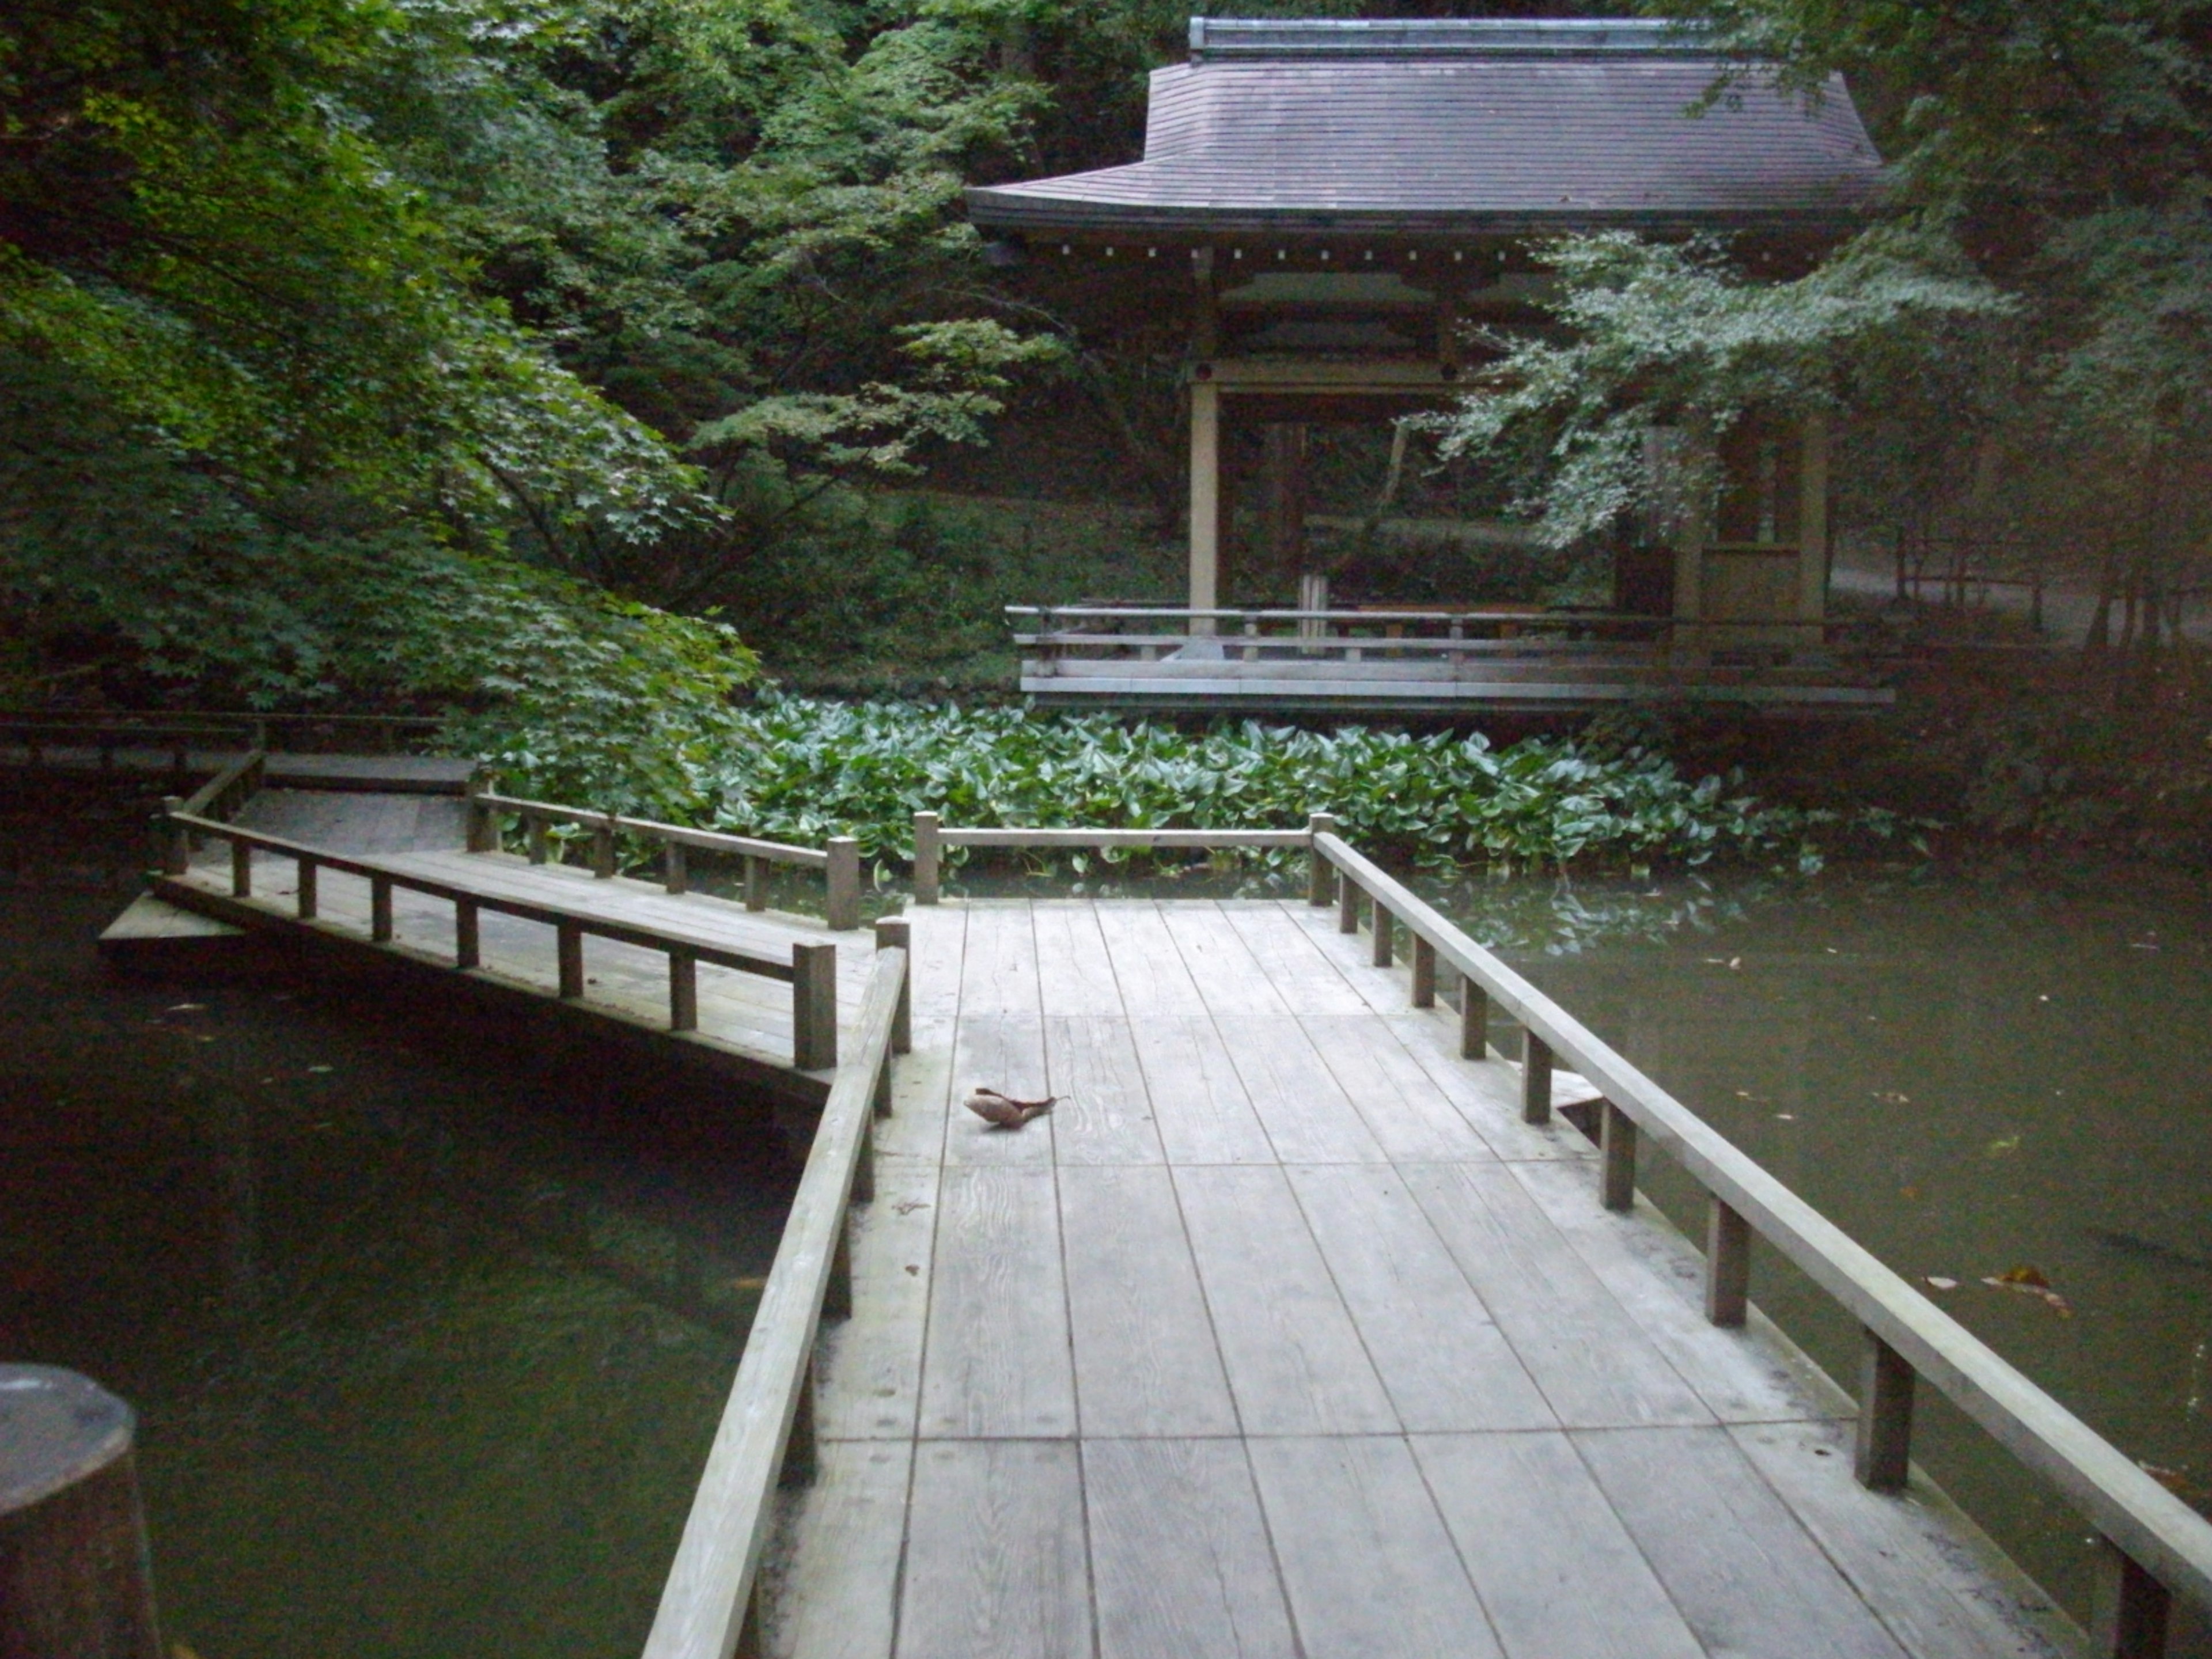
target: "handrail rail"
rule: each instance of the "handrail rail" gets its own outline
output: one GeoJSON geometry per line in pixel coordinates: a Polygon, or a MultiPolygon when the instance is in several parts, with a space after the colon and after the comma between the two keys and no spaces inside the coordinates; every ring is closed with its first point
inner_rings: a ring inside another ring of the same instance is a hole
{"type": "Polygon", "coordinates": [[[172,816],[184,815],[204,816],[212,811],[234,811],[240,799],[258,788],[265,772],[266,754],[257,747],[231,763],[170,810],[172,816]]]}
{"type": "MultiPolygon", "coordinates": [[[[1356,893],[1364,892],[1375,909],[1376,962],[1387,965],[1393,919],[1413,936],[1415,1000],[1433,1000],[1436,964],[1442,962],[1523,1026],[1530,1044],[1524,1068],[1524,1115],[1536,1121],[1548,1112],[1550,1060],[1558,1055],[1604,1094],[1604,1190],[1609,1206],[1625,1208],[1632,1200],[1635,1150],[1639,1132],[1665,1148],[1705,1188],[1716,1209],[1712,1235],[1724,1247],[1708,1252],[1708,1306],[1718,1322],[1740,1322],[1743,1290],[1741,1228],[1751,1226],[1854,1315],[1869,1335],[1869,1363],[1862,1389],[1857,1472],[1864,1483],[1881,1488],[1903,1485],[1909,1443],[1911,1377],[1924,1375],[2011,1453],[2064,1491],[2116,1551],[2117,1600],[2161,1597],[2177,1589],[2212,1607],[2212,1524],[1560,1007],[1333,832],[1322,819],[1313,834],[1316,903],[1328,903],[1319,879],[1324,862],[1345,878],[1344,915],[1356,921],[1356,893]]],[[[1462,1014],[1479,1029],[1480,1014],[1462,1014]]]]}
{"type": "Polygon", "coordinates": [[[865,992],[851,1060],[840,1067],[814,1133],[811,1148],[647,1637],[644,1659],[731,1659],[754,1604],[757,1571],[775,1519],[776,1487],[811,1476],[813,1458],[813,1357],[821,1321],[850,1310],[850,1268],[843,1243],[850,1203],[872,1198],[872,1120],[888,1113],[890,1056],[906,1050],[899,1034],[910,963],[904,924],[879,925],[879,950],[865,992]]]}
{"type": "Polygon", "coordinates": [[[744,859],[744,892],[747,909],[757,911],[767,908],[763,867],[777,863],[823,871],[827,878],[826,923],[831,931],[850,931],[860,927],[859,841],[852,836],[831,836],[824,848],[817,849],[633,817],[614,812],[514,797],[472,787],[469,794],[467,844],[471,853],[502,851],[499,814],[512,814],[522,820],[531,862],[545,863],[550,854],[546,826],[556,822],[573,823],[593,830],[593,874],[607,878],[616,875],[615,836],[625,834],[660,842],[664,848],[664,884],[667,891],[678,895],[690,890],[685,848],[727,854],[744,859]]]}
{"type": "Polygon", "coordinates": [[[941,887],[942,849],[946,846],[1130,848],[1296,848],[1310,845],[1310,830],[1218,830],[1189,827],[1115,830],[1075,827],[1004,828],[943,827],[938,813],[921,811],[915,814],[914,898],[918,904],[938,903],[941,887]]]}
{"type": "MultiPolygon", "coordinates": [[[[1738,1325],[1747,1316],[1750,1232],[1756,1231],[1852,1315],[1866,1336],[1855,1467],[1859,1480],[1875,1489],[1899,1489],[1907,1481],[1914,1378],[1924,1376],[2021,1462],[2051,1481],[2079,1507],[2105,1541],[2097,1615],[2100,1653],[2159,1651],[2104,1640],[2106,1631],[2163,1629],[2169,1593],[2179,1591],[2212,1610],[2212,1524],[1528,981],[1337,835],[1333,816],[1315,813],[1304,832],[1179,831],[1176,845],[1306,845],[1311,849],[1308,901],[1317,907],[1338,902],[1340,931],[1357,932],[1363,896],[1372,912],[1375,964],[1391,965],[1398,924],[1411,936],[1411,1000],[1419,1008],[1436,1006],[1440,966],[1461,978],[1462,1054],[1486,1055],[1488,1009],[1493,1004],[1523,1028],[1522,1117],[1534,1123],[1549,1119],[1553,1060],[1562,1060],[1600,1091],[1601,1199],[1609,1208],[1633,1206],[1638,1145],[1644,1137],[1670,1152],[1709,1194],[1705,1309],[1715,1324],[1738,1325]]],[[[1066,830],[945,829],[929,813],[916,813],[916,902],[937,902],[938,850],[943,844],[1068,845],[1066,830]]],[[[1079,831],[1099,845],[1170,832],[1079,831]]]]}
{"type": "MultiPolygon", "coordinates": [[[[481,968],[480,914],[486,909],[556,928],[560,997],[574,1002],[584,1000],[583,939],[587,936],[665,952],[669,956],[671,1031],[692,1032],[698,1029],[696,969],[702,962],[789,983],[793,987],[793,1066],[805,1072],[836,1065],[837,1048],[835,945],[793,943],[788,962],[678,928],[612,920],[581,906],[490,893],[392,866],[374,857],[342,854],[172,808],[165,814],[173,850],[192,835],[223,840],[232,847],[231,896],[242,901],[252,897],[252,854],[258,850],[293,860],[297,868],[295,915],[303,923],[318,920],[319,870],[329,869],[368,880],[371,890],[371,943],[389,945],[394,933],[391,896],[394,890],[421,893],[455,905],[455,969],[465,972],[481,968]]],[[[183,876],[173,851],[170,877],[183,876]]]]}

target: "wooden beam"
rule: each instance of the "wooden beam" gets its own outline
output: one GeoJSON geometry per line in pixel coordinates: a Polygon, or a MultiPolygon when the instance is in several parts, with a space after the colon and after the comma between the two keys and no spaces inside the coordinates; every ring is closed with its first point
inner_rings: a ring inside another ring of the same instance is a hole
{"type": "MultiPolygon", "coordinates": [[[[1200,380],[1191,386],[1190,494],[1188,603],[1193,611],[1210,611],[1218,605],[1220,557],[1220,390],[1215,383],[1200,380]]],[[[1192,634],[1211,634],[1215,630],[1212,618],[1192,618],[1192,634]]]]}
{"type": "Polygon", "coordinates": [[[1218,356],[1219,350],[1219,310],[1215,251],[1211,246],[1192,249],[1191,256],[1194,289],[1193,334],[1193,355],[1201,363],[1218,356]]]}

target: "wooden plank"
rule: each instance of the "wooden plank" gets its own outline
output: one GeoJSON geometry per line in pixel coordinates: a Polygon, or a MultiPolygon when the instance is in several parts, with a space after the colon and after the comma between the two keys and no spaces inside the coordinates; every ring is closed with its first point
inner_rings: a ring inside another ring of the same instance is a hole
{"type": "Polygon", "coordinates": [[[896,1623],[898,1577],[914,1448],[908,1440],[821,1441],[817,1446],[818,1471],[813,1482],[789,1495],[778,1547],[764,1563],[763,1654],[780,1659],[890,1659],[896,1623]]]}
{"type": "Polygon", "coordinates": [[[1189,1017],[1202,1013],[1205,1006],[1157,906],[1141,902],[1102,907],[1098,913],[1100,925],[1127,1012],[1133,1018],[1152,1015],[1189,1017]]]}
{"type": "Polygon", "coordinates": [[[1309,931],[1285,912],[1327,917],[1328,911],[1273,902],[1255,903],[1223,902],[1220,911],[1265,968],[1276,990],[1291,1012],[1300,1015],[1352,1015],[1368,1012],[1369,1006],[1309,931]]]}
{"type": "Polygon", "coordinates": [[[1754,1308],[1745,1327],[1735,1331],[1710,1325],[1702,1311],[1703,1259],[1697,1249],[1645,1200],[1628,1214],[1604,1211],[1595,1201],[1586,1171],[1562,1164],[1526,1162],[1504,1166],[1707,1408],[1723,1423],[1856,1417],[1854,1403],[1754,1308]]]}
{"type": "Polygon", "coordinates": [[[1371,942],[1340,930],[1339,909],[1322,909],[1285,903],[1280,912],[1290,926],[1304,934],[1313,949],[1328,963],[1364,1010],[1390,1018],[1403,1014],[1410,1007],[1409,987],[1404,976],[1390,969],[1374,967],[1371,959],[1371,942]]]}
{"type": "Polygon", "coordinates": [[[1214,903],[1161,905],[1161,915],[1206,1010],[1224,1022],[1256,1015],[1282,1017],[1291,1011],[1271,983],[1270,974],[1214,903]]]}
{"type": "Polygon", "coordinates": [[[1077,1421],[1054,1172],[1048,1168],[946,1168],[941,1185],[920,1417],[924,1437],[1073,1435],[1077,1421]]]}
{"type": "Polygon", "coordinates": [[[1164,1168],[1139,1166],[1063,1167],[1059,1176],[1061,1222],[1080,1425],[1085,1437],[1235,1435],[1238,1425],[1170,1176],[1164,1168]]]}
{"type": "Polygon", "coordinates": [[[1121,1016],[1125,1009],[1099,925],[1097,908],[1088,902],[1037,902],[1031,907],[1038,963],[1041,1011],[1048,1015],[1121,1016]]]}
{"type": "Polygon", "coordinates": [[[948,1164],[1049,1165],[1057,1133],[1054,1114],[1048,1113],[1016,1129],[998,1128],[967,1109],[962,1103],[976,1087],[987,1087],[1018,1098],[1035,1099],[1049,1093],[1042,1019],[1031,1016],[963,1017],[954,1036],[951,1096],[946,1114],[943,1157],[948,1164]]]}
{"type": "Polygon", "coordinates": [[[817,1431],[820,1439],[911,1438],[915,1432],[939,1195],[938,1163],[885,1154],[878,1148],[874,1158],[876,1192],[871,1202],[854,1206],[848,1225],[852,1278],[852,1310],[849,1317],[825,1326],[817,1341],[817,1431]]]}
{"type": "Polygon", "coordinates": [[[898,1060],[892,1073],[892,1111],[890,1117],[878,1121],[873,1131],[878,1156],[921,1158],[933,1164],[942,1160],[953,1074],[953,1029],[949,1020],[916,1019],[912,1052],[898,1060]]]}
{"type": "Polygon", "coordinates": [[[969,904],[961,979],[961,1012],[963,1015],[1018,1014],[1037,1015],[1042,1012],[1035,937],[1029,905],[1021,903],[969,904]]]}
{"type": "Polygon", "coordinates": [[[1073,1441],[927,1441],[916,1449],[896,1655],[908,1659],[1092,1659],[1093,1638],[1078,1450],[1073,1441]]]}
{"type": "Polygon", "coordinates": [[[1369,1013],[1351,1017],[1305,1017],[1301,1026],[1389,1158],[1399,1163],[1495,1158],[1489,1145],[1407,1048],[1393,1027],[1369,1013]]]}
{"type": "Polygon", "coordinates": [[[1159,1164],[1165,1160],[1129,1023],[1125,1018],[1047,1018],[1042,1023],[1047,1063],[1048,1092],[1062,1097],[1051,1115],[1053,1144],[1060,1164],[1159,1164]]]}
{"type": "Polygon", "coordinates": [[[2055,1659],[2079,1652],[2078,1634],[2044,1594],[1934,1485],[1917,1477],[1904,1501],[1881,1499],[1860,1489],[1850,1477],[1851,1437],[1838,1424],[1750,1425],[1730,1431],[1734,1442],[1915,1659],[2055,1659]]]}
{"type": "Polygon", "coordinates": [[[1237,1656],[1239,1659],[1296,1659],[1298,1652],[1243,1447],[1234,1441],[1214,1439],[1085,1440],[1082,1451],[1097,1613],[1100,1659],[1167,1659],[1170,1656],[1237,1656]]]}
{"type": "Polygon", "coordinates": [[[914,1018],[951,1018],[959,1012],[968,908],[965,905],[910,907],[902,914],[912,927],[914,964],[912,987],[914,1018]]]}
{"type": "Polygon", "coordinates": [[[1166,1156],[1176,1164],[1273,1164],[1274,1150],[1252,1108],[1243,1084],[1211,1018],[1151,1017],[1133,1021],[1133,1039],[1142,1066],[1157,1128],[1166,1156]]]}
{"type": "Polygon", "coordinates": [[[1698,1638],[1711,1651],[1752,1659],[1904,1659],[1904,1651],[1722,1429],[1717,1427],[1580,1431],[1571,1436],[1586,1464],[1698,1638]]]}
{"type": "Polygon", "coordinates": [[[1558,1419],[1407,1189],[1401,1171],[1374,1165],[1296,1166],[1286,1172],[1322,1254],[1404,1426],[1411,1432],[1552,1427],[1558,1419]]]}
{"type": "Polygon", "coordinates": [[[1711,1424],[1714,1417],[1506,1169],[1492,1165],[1418,1165],[1401,1170],[1407,1186],[1561,1421],[1572,1427],[1711,1424]]]}
{"type": "Polygon", "coordinates": [[[1224,1043],[1243,1080],[1255,1112],[1265,1127],[1279,1158],[1285,1163],[1386,1162],[1387,1155],[1293,1016],[1218,1021],[1224,1043]]]}
{"type": "Polygon", "coordinates": [[[1513,1659],[1705,1659],[1700,1646],[1564,1433],[1422,1436],[1412,1441],[1413,1451],[1504,1650],[1513,1659]]]}
{"type": "MultiPolygon", "coordinates": [[[[1589,1160],[1596,1154],[1588,1139],[1566,1122],[1557,1121],[1544,1126],[1528,1126],[1520,1116],[1520,1075],[1518,1068],[1495,1059],[1470,1062],[1458,1054],[1456,1021],[1434,1015],[1403,1012],[1389,1023],[1405,1048],[1501,1160],[1589,1160]]],[[[1555,1091],[1555,1106],[1564,1098],[1555,1091]]]]}
{"type": "Polygon", "coordinates": [[[1400,1427],[1397,1419],[1280,1169],[1215,1167],[1176,1169],[1175,1182],[1241,1422],[1247,1435],[1393,1433],[1400,1427]]]}
{"type": "Polygon", "coordinates": [[[1501,1651],[1407,1445],[1400,1437],[1256,1438],[1247,1444],[1306,1659],[1492,1659],[1501,1651]]]}

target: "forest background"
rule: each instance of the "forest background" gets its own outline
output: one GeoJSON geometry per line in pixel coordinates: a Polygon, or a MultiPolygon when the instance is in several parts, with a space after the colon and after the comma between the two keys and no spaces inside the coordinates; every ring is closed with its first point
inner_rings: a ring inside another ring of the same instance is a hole
{"type": "MultiPolygon", "coordinates": [[[[959,211],[962,185],[1127,161],[1140,149],[1146,71],[1179,57],[1187,11],[1134,0],[26,0],[0,19],[0,702],[455,710],[507,735],[589,731],[601,757],[663,751],[728,727],[731,695],[767,667],[787,684],[841,690],[1005,690],[1004,603],[1171,592],[1179,504],[1178,322],[1041,293],[993,261],[959,211]]],[[[2005,835],[2212,855],[2212,736],[2182,609],[2212,582],[2212,226],[2206,192],[2212,22],[2197,0],[1705,0],[1668,7],[1782,64],[1808,95],[1843,70],[1895,176],[1877,221],[1798,281],[1748,285],[1714,252],[1590,238],[1556,250],[1571,333],[1512,346],[1515,386],[1432,432],[1416,489],[1521,511],[1559,553],[1635,505],[1641,428],[1776,404],[1830,409],[1845,434],[1838,527],[1864,547],[1959,540],[2081,583],[2100,606],[2080,657],[1945,654],[1880,730],[1779,743],[1710,727],[1671,734],[1686,755],[1753,760],[1786,794],[1858,805],[1876,776],[1890,803],[2005,835]]],[[[1380,469],[1355,443],[1323,459],[1354,489],[1380,469]]],[[[1469,14],[1626,11],[1595,5],[1468,7],[1469,14]]],[[[1383,15],[1390,9],[1275,5],[1245,11],[1383,15]]],[[[1523,558],[1515,580],[1558,579],[1570,566],[1523,558]]]]}

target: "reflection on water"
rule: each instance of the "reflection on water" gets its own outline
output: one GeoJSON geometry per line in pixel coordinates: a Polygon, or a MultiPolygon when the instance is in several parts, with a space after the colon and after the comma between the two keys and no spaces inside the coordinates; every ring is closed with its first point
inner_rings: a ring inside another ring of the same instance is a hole
{"type": "Polygon", "coordinates": [[[118,986],[100,977],[90,942],[125,896],[99,890],[0,890],[0,1355],[77,1367],[135,1403],[164,1629],[205,1659],[334,1659],[637,1652],[789,1198],[790,1174],[772,1143],[706,1102],[626,1087],[621,1077],[551,1076],[467,1033],[417,1030],[399,1012],[268,986],[118,986]]]}
{"type": "MultiPolygon", "coordinates": [[[[1649,884],[1466,884],[1438,895],[1457,916],[1608,1041],[2075,1412],[2200,1508],[2212,1509],[2212,1424],[2207,1357],[2212,1337],[2212,906],[2196,883],[2141,872],[2069,878],[2018,874],[1971,880],[1831,872],[1805,883],[1714,877],[1649,884]],[[2025,1267],[2047,1279],[2063,1301],[1982,1283],[2025,1267]]],[[[1948,1408],[1933,1407],[1918,1451],[1966,1505],[2054,1589],[2078,1605],[2086,1553],[2078,1516],[1948,1408]]],[[[1840,1378],[1855,1375],[1853,1334],[1821,1293],[1769,1255],[1754,1294],[1840,1378]]],[[[1687,1225],[1698,1199],[1661,1156],[1648,1161],[1646,1189],[1687,1225]]]]}

